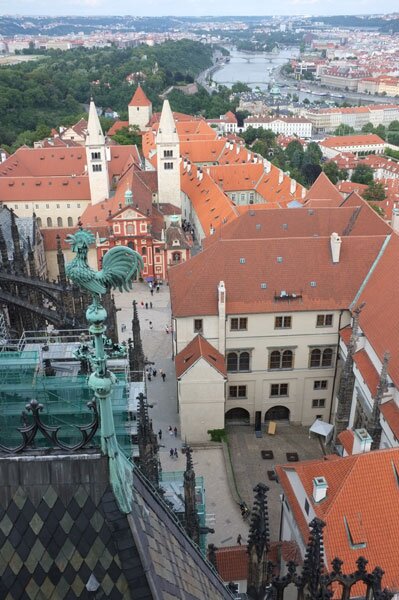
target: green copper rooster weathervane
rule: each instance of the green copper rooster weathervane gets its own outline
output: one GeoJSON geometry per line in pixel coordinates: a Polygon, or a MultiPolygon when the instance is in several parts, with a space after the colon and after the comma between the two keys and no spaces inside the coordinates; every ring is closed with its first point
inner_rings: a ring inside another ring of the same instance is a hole
{"type": "Polygon", "coordinates": [[[143,261],[140,255],[130,248],[123,246],[112,247],[103,257],[101,271],[95,271],[88,264],[87,258],[89,246],[95,242],[95,236],[87,230],[81,229],[74,234],[68,235],[67,240],[76,256],[71,262],[66,265],[66,274],[76,285],[92,293],[93,303],[87,308],[86,317],[90,325],[89,330],[94,337],[94,356],[89,356],[93,369],[88,381],[89,388],[93,390],[99,409],[101,421],[101,444],[103,453],[108,456],[110,460],[109,464],[111,480],[121,509],[125,512],[131,512],[131,485],[132,469],[131,465],[119,447],[117,441],[115,431],[111,398],[112,387],[116,380],[115,375],[107,370],[107,363],[104,345],[107,313],[101,303],[101,295],[112,289],[118,289],[122,292],[132,290],[132,281],[143,267],[143,261]]]}

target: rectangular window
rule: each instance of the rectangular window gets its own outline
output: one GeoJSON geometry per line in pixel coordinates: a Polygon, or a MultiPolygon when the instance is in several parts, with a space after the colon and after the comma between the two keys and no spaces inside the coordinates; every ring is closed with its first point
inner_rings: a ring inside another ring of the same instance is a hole
{"type": "Polygon", "coordinates": [[[278,384],[271,384],[270,392],[270,396],[273,397],[277,397],[288,396],[288,383],[282,383],[278,384]]]}
{"type": "Polygon", "coordinates": [[[203,333],[203,320],[201,319],[194,319],[194,332],[197,333],[203,333]]]}
{"type": "Polygon", "coordinates": [[[331,314],[319,314],[321,315],[317,315],[316,327],[329,327],[333,325],[333,315],[331,314]]]}
{"type": "Polygon", "coordinates": [[[164,170],[173,170],[173,162],[165,162],[164,165],[164,170]]]}
{"type": "Polygon", "coordinates": [[[101,172],[102,170],[102,165],[100,164],[93,164],[92,167],[93,172],[101,172]]]}
{"type": "Polygon", "coordinates": [[[246,398],[247,396],[247,386],[245,385],[232,385],[234,386],[229,386],[229,397],[232,398],[246,398]]]}
{"type": "Polygon", "coordinates": [[[230,326],[230,330],[233,331],[243,330],[247,330],[247,318],[231,318],[230,326]]]}
{"type": "Polygon", "coordinates": [[[292,317],[290,316],[279,316],[275,317],[275,329],[280,329],[291,328],[292,324],[292,317]]]}
{"type": "Polygon", "coordinates": [[[164,158],[173,157],[173,150],[164,150],[164,158]]]}
{"type": "Polygon", "coordinates": [[[312,408],[324,408],[325,406],[325,399],[323,398],[321,399],[313,399],[312,402],[312,408]]]}
{"type": "Polygon", "coordinates": [[[326,380],[315,380],[314,383],[313,388],[314,390],[327,389],[328,383],[328,381],[326,380]]]}
{"type": "Polygon", "coordinates": [[[100,160],[101,158],[101,153],[99,152],[92,152],[91,155],[92,160],[100,160]]]}

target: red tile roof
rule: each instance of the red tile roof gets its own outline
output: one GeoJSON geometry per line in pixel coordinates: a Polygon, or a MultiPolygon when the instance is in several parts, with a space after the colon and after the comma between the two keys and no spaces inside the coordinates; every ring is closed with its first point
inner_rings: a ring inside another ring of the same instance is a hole
{"type": "Polygon", "coordinates": [[[342,136],[334,136],[320,142],[320,145],[330,148],[343,147],[347,147],[363,145],[383,145],[385,144],[384,140],[377,135],[370,133],[370,134],[342,136]]]}
{"type": "Polygon", "coordinates": [[[281,209],[273,207],[268,209],[264,204],[236,208],[245,208],[245,212],[237,219],[222,226],[222,230],[215,235],[209,236],[203,242],[204,248],[220,239],[259,239],[279,237],[283,238],[320,237],[328,236],[335,232],[342,236],[387,235],[391,232],[390,227],[373,211],[366,206],[356,207],[351,206],[336,208],[316,208],[311,210],[304,208],[281,209]]]}
{"type": "Polygon", "coordinates": [[[399,522],[396,516],[399,511],[399,489],[398,484],[399,462],[399,448],[369,452],[332,460],[316,460],[276,467],[279,479],[299,527],[303,540],[307,541],[309,531],[303,505],[298,502],[294,489],[289,479],[289,472],[295,472],[303,485],[309,502],[316,515],[326,523],[324,531],[324,545],[327,564],[337,555],[343,560],[345,567],[348,571],[355,567],[355,561],[360,554],[366,558],[372,566],[380,565],[384,570],[383,586],[397,592],[399,588],[399,547],[396,542],[399,536],[399,522]],[[328,485],[327,498],[316,504],[312,498],[313,478],[324,476],[328,485]],[[354,542],[366,544],[361,549],[350,542],[349,531],[354,542]]]}
{"type": "Polygon", "coordinates": [[[109,130],[108,129],[107,135],[111,137],[112,136],[116,134],[120,129],[127,127],[129,127],[129,122],[127,121],[119,121],[119,120],[114,122],[109,130]]]}
{"type": "Polygon", "coordinates": [[[138,86],[130,102],[129,101],[129,106],[143,107],[146,106],[152,106],[151,102],[147,97],[145,93],[140,85],[138,85],[138,86]]]}
{"type": "Polygon", "coordinates": [[[397,308],[399,273],[399,236],[393,232],[386,245],[360,294],[356,299],[356,304],[366,303],[360,315],[359,322],[361,328],[381,362],[386,351],[390,353],[391,359],[388,364],[388,373],[398,389],[399,385],[399,312],[397,308]]]}
{"type": "Polygon", "coordinates": [[[175,359],[176,377],[179,378],[197,362],[201,357],[226,378],[226,370],[225,361],[223,355],[203,337],[198,334],[187,346],[176,355],[175,359]]]}
{"type": "Polygon", "coordinates": [[[330,310],[348,308],[371,267],[386,238],[382,236],[346,237],[342,242],[340,263],[332,263],[329,237],[295,238],[282,239],[278,238],[233,240],[219,239],[187,262],[171,269],[169,277],[173,315],[177,317],[196,315],[217,315],[217,286],[221,280],[225,281],[227,293],[227,313],[232,314],[275,312],[278,305],[278,311],[330,310]],[[275,294],[279,297],[281,289],[302,296],[295,301],[276,303],[275,294]],[[305,261],[304,256],[312,258],[305,261]]]}
{"type": "Polygon", "coordinates": [[[380,411],[388,424],[394,436],[399,440],[399,408],[393,399],[389,401],[384,403],[380,405],[380,411]]]}
{"type": "MultiPolygon", "coordinates": [[[[248,559],[247,546],[243,545],[218,548],[216,552],[216,567],[219,574],[223,580],[227,583],[231,581],[243,581],[247,580],[248,574],[248,559]]],[[[275,565],[281,561],[285,563],[293,560],[297,565],[301,564],[302,560],[298,546],[294,540],[289,541],[277,542],[270,542],[270,549],[268,553],[268,560],[275,565]]]]}
{"type": "Polygon", "coordinates": [[[326,173],[322,172],[320,174],[309,190],[306,195],[305,202],[306,205],[310,204],[311,206],[313,200],[324,200],[333,201],[335,206],[340,206],[343,200],[343,197],[335,186],[325,174],[326,173]]]}
{"type": "Polygon", "coordinates": [[[340,330],[340,336],[341,338],[344,342],[346,346],[348,346],[350,339],[352,335],[352,327],[349,325],[344,328],[340,330]]]}
{"type": "Polygon", "coordinates": [[[349,456],[352,454],[354,439],[354,432],[348,429],[343,431],[337,436],[339,441],[349,456]]]}
{"type": "Polygon", "coordinates": [[[379,380],[379,375],[373,363],[364,349],[362,349],[355,353],[353,356],[354,361],[362,377],[364,382],[367,386],[370,391],[372,397],[374,397],[376,393],[379,380]]]}

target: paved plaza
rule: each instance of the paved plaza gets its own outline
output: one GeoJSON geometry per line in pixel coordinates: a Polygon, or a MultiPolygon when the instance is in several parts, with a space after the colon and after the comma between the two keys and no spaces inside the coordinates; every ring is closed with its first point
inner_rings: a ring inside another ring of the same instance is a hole
{"type": "MultiPolygon", "coordinates": [[[[162,470],[167,471],[183,471],[185,467],[185,458],[181,451],[184,440],[180,438],[179,417],[177,411],[177,388],[172,351],[172,336],[165,331],[171,322],[169,286],[163,285],[151,296],[148,284],[136,283],[131,293],[115,294],[116,307],[120,309],[117,314],[120,342],[131,338],[132,304],[133,300],[137,301],[144,352],[148,360],[153,362],[158,374],[147,382],[148,401],[152,408],[150,412],[155,432],[162,431],[160,455],[162,470]],[[170,448],[178,449],[178,458],[170,458],[170,448]],[[169,427],[178,427],[177,436],[169,434],[169,427]],[[167,374],[165,383],[159,374],[160,368],[167,374]],[[126,331],[122,332],[122,325],[126,325],[126,331]],[[144,308],[147,301],[149,308],[144,308]]],[[[252,426],[231,426],[227,428],[230,452],[238,494],[251,506],[253,499],[253,488],[260,480],[269,486],[269,505],[271,540],[278,540],[281,506],[280,499],[281,489],[278,483],[268,480],[267,471],[272,470],[275,464],[287,463],[286,452],[297,452],[300,460],[322,456],[321,449],[316,439],[309,439],[307,428],[278,424],[276,436],[268,436],[266,432],[261,439],[256,438],[252,426]],[[261,450],[273,450],[274,460],[262,460],[261,450]]],[[[234,482],[227,472],[221,445],[194,446],[193,457],[194,468],[197,476],[203,476],[209,525],[215,529],[215,533],[208,536],[208,543],[213,543],[218,547],[234,545],[239,533],[246,543],[249,523],[243,522],[234,492],[234,482]]]]}

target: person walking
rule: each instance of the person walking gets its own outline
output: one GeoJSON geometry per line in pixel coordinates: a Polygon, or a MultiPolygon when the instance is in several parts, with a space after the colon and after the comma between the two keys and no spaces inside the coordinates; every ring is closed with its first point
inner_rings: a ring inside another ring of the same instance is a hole
{"type": "Polygon", "coordinates": [[[150,309],[154,308],[153,307],[153,304],[150,300],[150,309]]]}
{"type": "Polygon", "coordinates": [[[154,367],[153,372],[153,377],[156,377],[157,373],[157,371],[154,367]]]}
{"type": "Polygon", "coordinates": [[[173,431],[172,426],[169,426],[169,434],[172,435],[173,435],[173,431]]]}
{"type": "Polygon", "coordinates": [[[156,292],[159,293],[160,289],[160,287],[158,283],[156,287],[156,292]]]}
{"type": "Polygon", "coordinates": [[[160,440],[162,440],[162,432],[161,428],[158,432],[159,441],[160,440]]]}
{"type": "Polygon", "coordinates": [[[237,545],[241,546],[242,537],[240,533],[237,538],[237,545]]]}
{"type": "Polygon", "coordinates": [[[163,382],[165,382],[166,376],[166,375],[162,369],[160,369],[160,374],[162,378],[163,382]]]}
{"type": "Polygon", "coordinates": [[[166,334],[169,334],[169,327],[167,324],[165,327],[166,334]]]}
{"type": "Polygon", "coordinates": [[[154,291],[152,287],[151,288],[150,290],[151,296],[153,296],[154,291]]]}
{"type": "Polygon", "coordinates": [[[174,450],[174,457],[177,458],[178,458],[178,452],[176,447],[174,450]]]}
{"type": "Polygon", "coordinates": [[[148,309],[148,302],[145,303],[145,308],[148,309]]]}
{"type": "Polygon", "coordinates": [[[152,330],[153,329],[153,325],[151,320],[149,323],[149,329],[152,330]]]}
{"type": "Polygon", "coordinates": [[[170,450],[170,457],[173,458],[174,456],[174,451],[172,447],[170,450]]]}
{"type": "Polygon", "coordinates": [[[150,371],[148,374],[148,381],[151,381],[152,380],[151,373],[150,371]]]}
{"type": "Polygon", "coordinates": [[[174,433],[175,439],[177,437],[177,433],[178,431],[176,425],[174,428],[174,433]]]}

